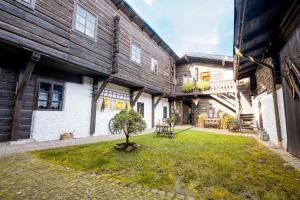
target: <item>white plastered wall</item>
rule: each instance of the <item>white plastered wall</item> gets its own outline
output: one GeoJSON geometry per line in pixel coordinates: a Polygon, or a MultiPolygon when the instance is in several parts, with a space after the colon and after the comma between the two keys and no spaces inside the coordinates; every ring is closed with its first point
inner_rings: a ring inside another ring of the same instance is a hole
{"type": "MultiPolygon", "coordinates": [[[[144,103],[144,119],[146,123],[147,127],[146,129],[151,129],[152,127],[152,95],[147,93],[142,93],[142,94],[138,100],[137,102],[144,103]]],[[[134,107],[134,110],[137,110],[137,103],[134,107]]],[[[138,92],[134,92],[134,96],[136,96],[138,92]]]]}
{"type": "MultiPolygon", "coordinates": [[[[104,111],[99,110],[97,107],[96,122],[95,136],[100,135],[109,135],[111,134],[109,130],[109,122],[116,114],[120,112],[120,110],[106,109],[104,109],[104,111]]],[[[109,89],[110,90],[119,92],[129,94],[130,92],[129,88],[128,88],[121,86],[115,84],[109,83],[106,87],[105,89],[109,89]]]]}
{"type": "MultiPolygon", "coordinates": [[[[276,145],[278,144],[277,130],[276,126],[275,115],[272,93],[269,93],[265,92],[255,97],[252,102],[255,117],[257,122],[259,123],[259,113],[258,104],[260,100],[261,102],[261,110],[263,122],[263,124],[265,131],[269,134],[271,142],[276,145]]],[[[277,91],[278,99],[279,111],[281,130],[282,140],[283,146],[286,150],[287,146],[287,139],[286,126],[284,108],[283,95],[282,88],[281,88],[277,91]]]]}
{"type": "MultiPolygon", "coordinates": [[[[154,125],[161,123],[162,123],[163,115],[163,108],[166,107],[167,107],[167,117],[169,117],[169,103],[167,98],[163,98],[158,104],[155,110],[155,117],[154,121],[155,123],[154,125]]],[[[157,98],[154,99],[157,100],[157,98]]]]}
{"type": "Polygon", "coordinates": [[[31,138],[37,141],[59,140],[61,132],[73,132],[75,138],[80,138],[89,137],[89,133],[91,112],[91,98],[92,84],[90,83],[78,84],[66,82],[65,85],[64,95],[63,110],[61,111],[33,111],[32,122],[31,134],[31,138]]]}

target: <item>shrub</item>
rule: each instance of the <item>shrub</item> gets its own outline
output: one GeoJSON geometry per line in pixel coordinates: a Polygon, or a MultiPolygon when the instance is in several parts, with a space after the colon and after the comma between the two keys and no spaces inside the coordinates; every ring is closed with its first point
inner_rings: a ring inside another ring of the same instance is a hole
{"type": "Polygon", "coordinates": [[[194,84],[190,82],[186,82],[188,83],[184,83],[182,87],[183,92],[187,92],[186,93],[193,91],[195,88],[194,84]]]}
{"type": "Polygon", "coordinates": [[[236,121],[235,117],[231,115],[227,114],[229,115],[225,115],[223,118],[223,122],[224,126],[223,124],[224,128],[228,129],[227,128],[229,127],[230,123],[236,121]]]}
{"type": "Polygon", "coordinates": [[[129,137],[137,132],[145,130],[146,126],[146,124],[141,115],[132,109],[128,111],[126,110],[122,110],[120,113],[116,114],[112,120],[113,120],[113,128],[117,130],[123,130],[124,133],[126,137],[125,149],[126,148],[133,145],[129,143],[129,137]]]}
{"type": "Polygon", "coordinates": [[[176,115],[174,114],[172,114],[170,118],[167,119],[167,123],[171,125],[172,123],[172,125],[176,123],[176,115]]]}
{"type": "Polygon", "coordinates": [[[210,87],[209,82],[208,81],[204,81],[200,80],[202,81],[198,81],[196,87],[198,89],[202,91],[208,90],[210,87]]]}
{"type": "Polygon", "coordinates": [[[204,126],[205,121],[208,117],[209,116],[205,113],[203,113],[199,115],[198,118],[198,126],[203,128],[204,126]]]}

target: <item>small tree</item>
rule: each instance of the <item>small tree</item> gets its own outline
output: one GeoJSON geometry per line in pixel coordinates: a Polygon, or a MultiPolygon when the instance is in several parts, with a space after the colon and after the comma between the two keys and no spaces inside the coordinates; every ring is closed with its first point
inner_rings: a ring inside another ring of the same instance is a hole
{"type": "Polygon", "coordinates": [[[129,137],[137,132],[145,130],[146,126],[146,124],[141,115],[132,109],[128,111],[127,110],[123,110],[119,113],[114,116],[113,121],[113,125],[114,129],[123,131],[126,137],[126,141],[124,149],[128,147],[129,146],[134,146],[134,145],[129,143],[129,137]]]}

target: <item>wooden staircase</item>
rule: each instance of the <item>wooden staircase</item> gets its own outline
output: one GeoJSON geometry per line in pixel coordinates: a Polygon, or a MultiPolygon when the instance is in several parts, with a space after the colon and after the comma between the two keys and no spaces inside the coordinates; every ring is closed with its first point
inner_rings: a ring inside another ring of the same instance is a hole
{"type": "Polygon", "coordinates": [[[257,123],[255,117],[253,113],[252,105],[252,101],[250,93],[250,84],[249,80],[244,80],[239,82],[237,86],[238,96],[238,103],[239,115],[238,113],[239,118],[241,133],[256,133],[256,132],[258,128],[257,123]]]}
{"type": "Polygon", "coordinates": [[[209,96],[211,96],[211,97],[226,107],[234,112],[236,112],[236,103],[235,96],[231,94],[214,94],[209,96]]]}
{"type": "Polygon", "coordinates": [[[257,123],[253,114],[240,114],[240,125],[241,133],[256,133],[257,127],[257,123]]]}

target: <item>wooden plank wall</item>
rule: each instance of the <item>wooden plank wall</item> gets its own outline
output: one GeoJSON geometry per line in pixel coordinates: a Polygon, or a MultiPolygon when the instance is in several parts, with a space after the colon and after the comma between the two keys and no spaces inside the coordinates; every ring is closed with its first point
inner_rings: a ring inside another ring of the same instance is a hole
{"type": "MultiPolygon", "coordinates": [[[[286,120],[287,138],[287,148],[290,153],[300,158],[300,120],[300,102],[299,98],[293,100],[291,88],[288,85],[287,81],[284,77],[282,82],[283,89],[283,93],[285,113],[286,120]]],[[[290,39],[283,48],[280,53],[281,63],[281,67],[282,73],[285,69],[285,57],[294,58],[299,71],[300,69],[300,53],[299,49],[300,41],[300,25],[299,25],[290,39]]]]}
{"type": "Polygon", "coordinates": [[[0,66],[0,142],[4,141],[8,141],[10,139],[11,131],[12,116],[13,116],[14,101],[16,85],[16,79],[17,77],[16,72],[10,69],[4,68],[0,66]]]}
{"type": "MultiPolygon", "coordinates": [[[[223,66],[218,66],[211,64],[204,64],[198,63],[200,64],[194,64],[194,66],[199,66],[199,75],[203,72],[211,72],[211,81],[222,81],[223,79],[223,73],[226,68],[221,67],[223,66]]],[[[189,66],[193,66],[191,65],[185,64],[187,65],[178,66],[177,69],[177,81],[178,85],[182,85],[183,83],[183,76],[186,75],[190,75],[191,73],[189,69],[189,66]]]]}
{"type": "Polygon", "coordinates": [[[2,0],[0,3],[0,40],[7,41],[29,48],[36,50],[51,56],[104,74],[110,74],[112,65],[113,20],[113,16],[120,15],[120,42],[119,65],[119,73],[117,77],[140,84],[150,88],[161,88],[167,92],[170,90],[170,56],[163,48],[159,46],[144,32],[121,11],[109,0],[66,0],[62,1],[58,0],[37,0],[34,10],[23,5],[13,0],[2,0]],[[72,29],[73,15],[74,8],[77,3],[92,13],[97,16],[97,36],[95,41],[82,35],[72,29]],[[130,45],[132,41],[142,48],[141,59],[141,66],[130,61],[130,45]],[[150,71],[151,57],[155,58],[159,64],[159,70],[157,75],[150,71]]]}

